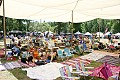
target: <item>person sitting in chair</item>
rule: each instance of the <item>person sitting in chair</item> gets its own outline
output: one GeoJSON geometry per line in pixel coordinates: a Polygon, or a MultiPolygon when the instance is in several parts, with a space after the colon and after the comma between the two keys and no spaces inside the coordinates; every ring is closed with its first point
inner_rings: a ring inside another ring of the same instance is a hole
{"type": "Polygon", "coordinates": [[[36,47],[34,47],[33,56],[35,59],[39,56],[38,48],[36,47]]]}
{"type": "Polygon", "coordinates": [[[56,52],[51,52],[46,54],[47,58],[46,62],[48,62],[46,63],[52,62],[58,59],[56,57],[56,52]]]}
{"type": "Polygon", "coordinates": [[[12,48],[13,55],[14,55],[18,54],[17,55],[20,60],[20,52],[21,52],[19,47],[18,44],[14,44],[16,45],[12,48]]]}
{"type": "Polygon", "coordinates": [[[27,58],[28,56],[27,57],[28,53],[27,50],[23,48],[22,51],[21,62],[28,64],[27,58]]]}

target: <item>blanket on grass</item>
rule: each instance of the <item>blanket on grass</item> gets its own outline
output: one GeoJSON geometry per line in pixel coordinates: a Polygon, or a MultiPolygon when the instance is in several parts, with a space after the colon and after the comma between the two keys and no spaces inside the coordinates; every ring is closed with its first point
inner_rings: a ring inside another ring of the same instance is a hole
{"type": "Polygon", "coordinates": [[[73,59],[62,62],[61,63],[72,67],[75,68],[76,67],[75,64],[77,62],[81,62],[81,60],[84,64],[85,65],[91,64],[89,63],[92,61],[85,59],[83,59],[79,57],[77,58],[73,58],[73,59]]]}
{"type": "Polygon", "coordinates": [[[0,64],[0,71],[4,70],[8,70],[18,68],[20,68],[25,67],[23,68],[35,67],[37,65],[35,63],[31,63],[27,64],[23,63],[19,60],[17,61],[7,62],[3,64],[0,64]]]}
{"type": "Polygon", "coordinates": [[[115,64],[120,64],[120,58],[119,58],[112,56],[107,55],[105,56],[104,57],[97,60],[97,62],[107,62],[108,64],[117,65],[115,64]]]}
{"type": "Polygon", "coordinates": [[[61,76],[60,73],[59,68],[63,67],[64,65],[60,63],[52,62],[44,65],[38,66],[31,68],[32,67],[28,68],[24,69],[26,68],[22,69],[23,70],[27,71],[27,76],[31,78],[31,79],[42,80],[53,80],[61,76]]]}

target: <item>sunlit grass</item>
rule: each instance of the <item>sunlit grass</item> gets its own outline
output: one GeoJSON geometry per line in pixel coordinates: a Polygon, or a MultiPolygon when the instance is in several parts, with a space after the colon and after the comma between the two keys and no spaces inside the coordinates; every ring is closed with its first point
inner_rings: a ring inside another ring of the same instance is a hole
{"type": "MultiPolygon", "coordinates": [[[[31,79],[28,77],[27,76],[27,72],[22,70],[21,68],[17,68],[17,69],[8,70],[19,80],[33,80],[31,79]]],[[[103,63],[99,62],[93,61],[88,65],[86,66],[88,66],[96,68],[97,67],[101,66],[103,63]]],[[[85,77],[81,76],[82,77],[78,80],[88,80],[92,78],[89,76],[85,77]]],[[[8,61],[4,58],[2,59],[1,60],[2,63],[9,62],[11,61],[8,61]]],[[[80,56],[81,55],[74,54],[74,56],[69,58],[70,59],[74,57],[75,58],[80,56]]],[[[96,77],[93,77],[93,80],[104,80],[96,77]]],[[[61,60],[58,59],[58,62],[61,62],[68,59],[66,58],[63,60],[59,59],[61,60]]],[[[60,77],[57,78],[57,79],[54,80],[62,80],[62,78],[60,77]]],[[[90,54],[88,53],[83,53],[83,55],[90,54]]],[[[120,64],[117,64],[117,66],[120,66],[120,64]]]]}
{"type": "Polygon", "coordinates": [[[33,80],[31,79],[28,77],[27,76],[27,72],[22,70],[22,69],[17,68],[17,69],[8,70],[19,80],[33,80]]]}

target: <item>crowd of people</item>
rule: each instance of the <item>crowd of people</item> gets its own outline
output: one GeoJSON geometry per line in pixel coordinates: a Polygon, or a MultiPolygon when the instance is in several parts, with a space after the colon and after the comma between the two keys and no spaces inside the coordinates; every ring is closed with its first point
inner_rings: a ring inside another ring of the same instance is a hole
{"type": "Polygon", "coordinates": [[[66,46],[70,46],[68,47],[71,48],[74,50],[72,46],[77,44],[77,42],[81,42],[80,38],[79,40],[74,37],[76,36],[68,36],[70,35],[63,36],[47,35],[44,36],[43,34],[42,36],[40,35],[35,36],[31,33],[30,35],[26,35],[25,37],[20,37],[20,34],[19,37],[14,37],[16,36],[11,35],[9,48],[12,50],[8,52],[8,58],[15,55],[20,59],[21,59],[21,62],[28,64],[32,62],[36,62],[41,61],[41,64],[44,60],[44,63],[48,63],[54,61],[58,60],[57,59],[57,50],[61,47],[59,46],[64,46],[65,49],[66,46]],[[59,44],[60,43],[62,44],[59,44]]]}
{"type": "MultiPolygon", "coordinates": [[[[90,49],[92,49],[94,44],[95,44],[94,37],[92,39],[88,36],[84,36],[84,37],[81,35],[57,35],[57,36],[54,34],[50,35],[48,32],[46,35],[41,34],[37,35],[33,35],[33,33],[30,33],[28,36],[28,34],[23,37],[22,38],[19,34],[17,37],[13,35],[10,35],[10,43],[9,47],[11,50],[11,52],[8,52],[8,57],[16,55],[20,60],[21,58],[21,62],[29,64],[29,62],[34,62],[41,61],[45,63],[51,62],[54,61],[58,60],[57,59],[57,55],[58,57],[57,51],[58,49],[64,47],[62,48],[68,47],[70,49],[71,53],[80,55],[81,53],[78,48],[80,48],[80,47],[77,46],[81,45],[81,49],[83,51],[90,49]]],[[[104,43],[98,42],[98,48],[100,49],[104,49],[106,46],[102,44],[104,43]]]]}

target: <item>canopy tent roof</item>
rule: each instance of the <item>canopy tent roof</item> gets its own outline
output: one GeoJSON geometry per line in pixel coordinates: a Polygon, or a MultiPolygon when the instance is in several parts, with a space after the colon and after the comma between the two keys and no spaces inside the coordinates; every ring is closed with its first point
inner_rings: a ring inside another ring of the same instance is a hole
{"type": "Polygon", "coordinates": [[[84,34],[78,31],[75,33],[73,34],[84,34]]]}
{"type": "Polygon", "coordinates": [[[103,33],[101,32],[97,32],[96,34],[98,38],[100,34],[100,37],[104,36],[103,35],[103,33]]]}
{"type": "MultiPolygon", "coordinates": [[[[72,22],[72,10],[73,12],[73,22],[83,22],[91,20],[96,18],[113,19],[120,19],[120,0],[91,0],[93,1],[85,0],[4,0],[5,2],[5,16],[8,17],[20,19],[41,19],[49,21],[64,22],[72,22]]],[[[0,13],[1,17],[3,15],[2,4],[0,8],[0,13]]]]}
{"type": "Polygon", "coordinates": [[[18,30],[14,31],[10,31],[9,33],[18,33],[18,34],[23,32],[21,31],[16,31],[18,30]]]}
{"type": "Polygon", "coordinates": [[[87,31],[84,35],[92,36],[92,34],[88,32],[87,31]]]}
{"type": "Polygon", "coordinates": [[[114,35],[119,36],[120,36],[120,33],[117,33],[114,35]]]}

